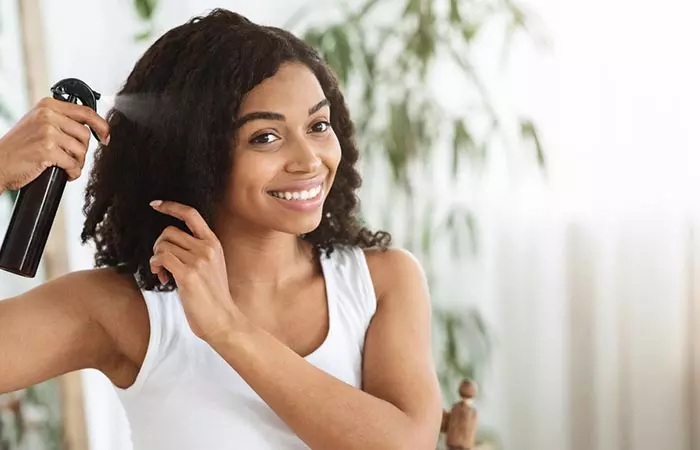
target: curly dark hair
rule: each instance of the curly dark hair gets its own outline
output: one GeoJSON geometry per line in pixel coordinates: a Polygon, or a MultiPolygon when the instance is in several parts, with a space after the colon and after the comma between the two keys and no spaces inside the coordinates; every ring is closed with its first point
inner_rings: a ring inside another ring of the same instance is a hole
{"type": "Polygon", "coordinates": [[[83,243],[93,239],[96,246],[95,267],[116,267],[120,273],[136,274],[139,287],[146,290],[175,288],[172,280],[162,287],[148,268],[153,244],[165,227],[172,224],[188,232],[183,222],[154,211],[148,204],[153,199],[171,200],[195,207],[211,227],[215,206],[223,199],[232,164],[236,129],[233,125],[244,95],[264,80],[274,75],[284,62],[301,62],[314,73],[330,103],[332,127],[337,135],[342,153],[335,180],[325,202],[321,225],[301,238],[312,244],[316,257],[324,251],[329,255],[336,245],[387,248],[392,238],[387,232],[371,232],[358,217],[359,202],[356,192],[362,180],[355,167],[359,154],[354,137],[354,127],[335,75],[314,49],[287,31],[273,27],[257,25],[241,15],[222,9],[216,9],[205,15],[196,17],[164,34],[140,58],[118,94],[115,106],[107,114],[111,137],[110,143],[97,148],[85,196],[84,212],[86,217],[81,237],[83,243]]]}

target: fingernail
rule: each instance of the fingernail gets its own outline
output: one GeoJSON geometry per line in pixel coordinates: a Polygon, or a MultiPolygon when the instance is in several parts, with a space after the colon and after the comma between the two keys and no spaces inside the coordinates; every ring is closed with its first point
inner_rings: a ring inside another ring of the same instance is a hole
{"type": "Polygon", "coordinates": [[[108,145],[111,139],[111,135],[108,135],[104,142],[104,145],[108,145]]]}
{"type": "Polygon", "coordinates": [[[154,200],[150,202],[150,206],[154,208],[155,208],[161,205],[162,204],[162,200],[154,200]]]}

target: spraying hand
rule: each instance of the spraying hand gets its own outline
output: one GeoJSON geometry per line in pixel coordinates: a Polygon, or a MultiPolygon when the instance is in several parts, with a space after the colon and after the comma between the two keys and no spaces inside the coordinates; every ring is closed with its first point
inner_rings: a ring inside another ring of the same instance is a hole
{"type": "Polygon", "coordinates": [[[83,168],[91,132],[83,125],[88,125],[99,136],[102,143],[106,145],[109,140],[109,127],[106,121],[90,108],[86,106],[61,101],[51,98],[43,99],[0,139],[0,192],[6,189],[17,189],[26,185],[38,177],[43,171],[52,166],[63,167],[71,181],[79,177],[83,168]]]}

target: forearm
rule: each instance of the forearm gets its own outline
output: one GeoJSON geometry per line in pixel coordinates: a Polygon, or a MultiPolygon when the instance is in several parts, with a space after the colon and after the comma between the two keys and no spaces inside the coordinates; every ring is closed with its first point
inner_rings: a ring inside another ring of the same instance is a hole
{"type": "Polygon", "coordinates": [[[435,443],[420,443],[420,437],[414,435],[417,429],[410,417],[394,405],[351,386],[341,381],[309,363],[264,330],[252,324],[247,324],[244,331],[232,333],[223,343],[211,345],[241,376],[293,431],[313,449],[346,449],[381,450],[434,448],[435,443]]]}

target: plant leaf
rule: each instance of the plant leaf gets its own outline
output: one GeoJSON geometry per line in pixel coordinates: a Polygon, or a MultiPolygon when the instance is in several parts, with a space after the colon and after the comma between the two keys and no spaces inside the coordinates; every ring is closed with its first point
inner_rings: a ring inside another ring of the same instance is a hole
{"type": "Polygon", "coordinates": [[[480,28],[479,24],[468,22],[467,21],[461,29],[461,33],[464,40],[469,43],[476,37],[481,28],[480,28]]]}
{"type": "Polygon", "coordinates": [[[472,135],[467,128],[465,121],[458,119],[454,121],[453,141],[452,164],[452,174],[455,179],[459,173],[459,168],[460,156],[463,154],[469,154],[474,152],[475,148],[475,143],[472,135]]]}
{"type": "Polygon", "coordinates": [[[302,36],[303,41],[309,45],[313,47],[318,51],[321,52],[322,44],[321,46],[323,34],[316,28],[311,27],[304,32],[302,36]]]}
{"type": "Polygon", "coordinates": [[[408,0],[402,14],[402,19],[406,19],[409,15],[420,14],[421,8],[420,9],[421,4],[421,0],[408,0]]]}
{"type": "Polygon", "coordinates": [[[472,211],[466,211],[466,223],[470,238],[470,242],[474,253],[478,253],[478,248],[479,236],[476,218],[475,217],[472,211]]]}
{"type": "Polygon", "coordinates": [[[390,107],[390,117],[386,142],[388,160],[390,164],[395,181],[406,187],[407,177],[406,170],[409,160],[414,154],[414,143],[412,136],[411,120],[408,114],[408,104],[405,97],[401,102],[393,103],[390,107]]]}
{"type": "Polygon", "coordinates": [[[152,29],[148,29],[135,35],[134,38],[135,42],[141,42],[149,39],[152,35],[152,29]]]}
{"type": "Polygon", "coordinates": [[[461,251],[468,248],[471,250],[472,254],[476,254],[478,251],[478,236],[477,232],[476,219],[472,211],[463,209],[456,211],[459,222],[456,233],[454,235],[456,238],[453,247],[453,256],[459,259],[462,255],[461,251]]]}
{"type": "Polygon", "coordinates": [[[432,252],[433,232],[433,223],[434,203],[430,202],[427,206],[423,216],[423,221],[422,242],[421,249],[425,257],[429,260],[432,252]]]}
{"type": "Polygon", "coordinates": [[[478,253],[478,246],[479,236],[476,218],[473,212],[463,207],[452,207],[449,211],[444,221],[440,227],[441,231],[450,237],[451,241],[451,254],[453,258],[458,259],[462,257],[462,251],[469,248],[472,254],[478,253]],[[467,243],[464,242],[467,235],[468,237],[467,243]]]}
{"type": "Polygon", "coordinates": [[[145,21],[149,21],[153,18],[154,11],[157,5],[157,0],[134,0],[134,6],[138,15],[140,19],[145,21]]]}
{"type": "Polygon", "coordinates": [[[449,21],[453,24],[458,24],[462,22],[459,6],[459,0],[450,0],[449,17],[449,21]]]}
{"type": "Polygon", "coordinates": [[[338,26],[338,27],[333,28],[332,35],[334,42],[334,46],[335,58],[337,67],[334,67],[338,73],[341,82],[343,86],[346,86],[348,82],[350,72],[353,66],[352,61],[352,53],[347,32],[343,27],[338,26]]]}
{"type": "Polygon", "coordinates": [[[376,5],[383,0],[369,0],[354,14],[348,18],[348,21],[353,22],[359,22],[367,16],[376,5]]]}
{"type": "Polygon", "coordinates": [[[435,17],[432,10],[432,2],[428,2],[420,14],[417,35],[416,54],[421,64],[420,69],[421,80],[425,80],[427,75],[430,64],[435,55],[437,38],[435,26],[435,17]]]}
{"type": "Polygon", "coordinates": [[[546,165],[545,157],[538,131],[536,127],[533,122],[529,119],[521,119],[520,124],[521,136],[526,139],[531,139],[535,145],[537,160],[540,168],[544,168],[546,165]]]}

